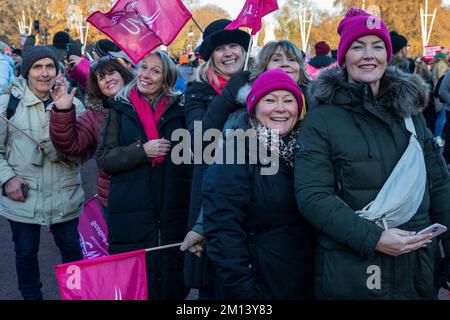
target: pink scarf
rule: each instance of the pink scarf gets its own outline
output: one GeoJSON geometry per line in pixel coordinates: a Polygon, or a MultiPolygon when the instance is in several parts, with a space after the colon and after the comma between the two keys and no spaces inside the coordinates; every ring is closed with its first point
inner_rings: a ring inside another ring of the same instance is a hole
{"type": "Polygon", "coordinates": [[[212,71],[208,78],[210,83],[210,84],[218,94],[221,94],[223,89],[228,81],[227,79],[226,79],[221,75],[217,73],[214,74],[217,76],[219,83],[219,85],[216,84],[212,76],[213,72],[212,71]]]}
{"type": "MultiPolygon", "coordinates": [[[[154,115],[150,103],[143,97],[139,95],[137,89],[133,89],[130,93],[130,99],[135,109],[137,114],[146,134],[148,141],[159,139],[159,134],[157,130],[157,126],[161,117],[163,114],[169,101],[169,98],[165,96],[161,98],[157,106],[154,115]]],[[[165,158],[164,156],[160,156],[152,159],[152,168],[158,163],[163,162],[165,158]]]]}

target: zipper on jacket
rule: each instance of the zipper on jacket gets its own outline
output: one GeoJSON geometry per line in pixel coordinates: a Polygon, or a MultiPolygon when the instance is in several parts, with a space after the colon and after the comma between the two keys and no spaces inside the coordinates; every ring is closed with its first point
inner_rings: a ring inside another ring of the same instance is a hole
{"type": "MultiPolygon", "coordinates": [[[[370,130],[371,130],[377,145],[378,153],[380,157],[380,161],[383,173],[384,173],[384,177],[382,177],[387,179],[387,173],[384,165],[383,158],[381,151],[381,148],[380,143],[378,139],[378,136],[373,131],[372,126],[369,125],[370,130]]],[[[373,99],[374,108],[378,111],[379,105],[376,99],[373,99]]]]}

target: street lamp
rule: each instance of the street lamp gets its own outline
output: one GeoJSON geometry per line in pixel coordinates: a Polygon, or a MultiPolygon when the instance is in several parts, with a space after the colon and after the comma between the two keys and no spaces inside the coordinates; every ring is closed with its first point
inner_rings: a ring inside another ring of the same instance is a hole
{"type": "Polygon", "coordinates": [[[192,41],[194,33],[193,32],[192,27],[189,27],[188,38],[189,36],[189,43],[187,53],[189,54],[192,50],[192,41]]]}

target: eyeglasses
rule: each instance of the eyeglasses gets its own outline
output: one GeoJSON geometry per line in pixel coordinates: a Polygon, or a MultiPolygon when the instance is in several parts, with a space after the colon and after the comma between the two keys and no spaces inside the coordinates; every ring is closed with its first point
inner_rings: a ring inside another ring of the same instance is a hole
{"type": "Polygon", "coordinates": [[[90,66],[90,70],[93,71],[95,71],[97,67],[98,67],[100,63],[106,63],[116,59],[116,58],[110,55],[105,55],[107,56],[104,56],[99,59],[92,62],[91,62],[90,66]]]}

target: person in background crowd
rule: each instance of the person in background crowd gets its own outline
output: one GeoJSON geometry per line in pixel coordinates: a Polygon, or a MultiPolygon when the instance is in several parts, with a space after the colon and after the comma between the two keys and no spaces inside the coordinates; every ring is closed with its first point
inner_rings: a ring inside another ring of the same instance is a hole
{"type": "Polygon", "coordinates": [[[16,255],[16,267],[19,289],[24,299],[42,299],[40,276],[38,258],[41,225],[48,226],[61,253],[63,263],[79,260],[83,259],[78,231],[78,217],[81,213],[84,197],[79,169],[79,159],[62,155],[56,151],[50,140],[49,133],[49,114],[52,107],[65,108],[72,106],[80,113],[84,109],[82,104],[74,97],[75,89],[67,94],[65,82],[60,79],[55,82],[58,71],[57,57],[51,49],[43,46],[36,46],[25,51],[22,66],[21,77],[14,80],[11,94],[0,96],[0,113],[38,142],[40,146],[16,129],[3,123],[0,127],[0,182],[3,192],[0,202],[0,214],[7,218],[11,227],[16,255]],[[51,89],[55,83],[55,89],[51,89]]]}
{"type": "MultiPolygon", "coordinates": [[[[64,154],[72,156],[80,156],[87,160],[95,153],[98,144],[101,126],[108,114],[110,109],[108,99],[112,99],[123,87],[132,81],[134,75],[113,57],[106,56],[91,64],[91,68],[87,88],[89,96],[86,111],[77,118],[75,108],[70,105],[68,109],[60,108],[54,106],[51,112],[50,125],[50,137],[56,150],[64,154]]],[[[98,199],[105,217],[107,217],[107,206],[110,182],[110,177],[104,171],[100,170],[97,183],[98,195],[98,199]]]]}
{"type": "Polygon", "coordinates": [[[315,297],[319,299],[436,299],[437,292],[434,282],[435,271],[448,268],[437,284],[448,287],[450,277],[450,231],[440,235],[446,257],[439,261],[438,241],[430,239],[431,233],[415,234],[436,221],[450,228],[450,176],[442,157],[433,144],[433,139],[420,112],[425,107],[428,94],[422,80],[417,76],[404,73],[387,66],[393,54],[388,31],[383,21],[360,9],[351,8],[337,27],[339,36],[338,61],[340,67],[324,71],[312,85],[311,91],[318,106],[309,112],[303,123],[298,141],[300,148],[295,157],[295,191],[300,212],[316,229],[315,297]],[[372,28],[368,22],[378,19],[380,28],[372,28]]]}
{"type": "Polygon", "coordinates": [[[137,68],[136,66],[128,55],[127,56],[123,50],[117,52],[111,51],[109,53],[110,56],[117,58],[118,62],[120,62],[123,66],[129,70],[134,74],[138,73],[137,72],[137,68]]]}
{"type": "Polygon", "coordinates": [[[403,58],[407,58],[408,56],[408,48],[409,50],[408,42],[407,38],[395,31],[391,31],[389,35],[390,37],[391,44],[393,53],[393,56],[401,57],[403,58]]]}
{"type": "Polygon", "coordinates": [[[304,59],[299,48],[292,42],[288,40],[282,40],[269,42],[260,50],[255,67],[249,79],[253,81],[263,72],[274,69],[280,69],[288,73],[298,85],[306,98],[305,104],[299,119],[303,119],[306,112],[310,105],[309,92],[309,85],[311,81],[311,78],[308,74],[304,59]]]}
{"type": "Polygon", "coordinates": [[[443,154],[447,164],[450,164],[450,127],[449,122],[445,119],[449,118],[450,110],[450,72],[447,72],[443,77],[442,81],[438,89],[438,94],[439,98],[442,103],[442,108],[439,112],[436,122],[435,135],[435,141],[440,147],[444,147],[443,154]],[[441,130],[441,135],[436,136],[440,132],[437,130],[441,130]],[[438,125],[441,126],[443,127],[438,127],[438,125]]]}
{"type": "Polygon", "coordinates": [[[22,50],[17,48],[12,50],[12,57],[14,62],[14,66],[22,62],[22,50]]]}
{"type": "Polygon", "coordinates": [[[179,59],[179,65],[177,69],[181,78],[186,85],[195,79],[195,73],[194,75],[195,70],[190,65],[188,56],[184,55],[182,55],[179,59]]]}
{"type": "Polygon", "coordinates": [[[413,73],[415,64],[414,65],[414,60],[410,60],[408,57],[408,51],[409,47],[407,38],[395,31],[390,31],[390,39],[393,51],[393,57],[390,64],[396,66],[401,70],[407,73],[413,73]]]}
{"type": "MultiPolygon", "coordinates": [[[[313,229],[299,214],[294,197],[293,160],[297,145],[296,141],[300,128],[300,118],[304,102],[302,93],[296,81],[283,70],[275,69],[263,73],[256,79],[246,100],[248,109],[246,113],[241,113],[233,128],[245,130],[254,129],[262,147],[279,154],[278,171],[272,175],[264,175],[261,170],[264,166],[262,159],[257,159],[258,164],[240,163],[213,164],[205,171],[203,189],[204,229],[208,256],[211,260],[217,272],[218,285],[222,287],[225,299],[293,300],[302,299],[313,299],[314,236],[313,229]],[[272,149],[271,139],[279,139],[280,145],[275,151],[272,149]]],[[[258,153],[247,146],[245,159],[251,158],[251,152],[258,153]]],[[[224,160],[228,149],[224,148],[224,160]]],[[[227,137],[225,144],[230,142],[227,137]]],[[[233,143],[239,143],[236,138],[233,143]]]]}
{"type": "MultiPolygon", "coordinates": [[[[203,34],[203,42],[198,50],[205,61],[197,70],[196,81],[190,83],[185,94],[186,100],[185,112],[188,130],[193,138],[195,130],[201,130],[201,134],[212,128],[222,130],[229,115],[242,107],[235,102],[238,91],[248,80],[248,72],[241,75],[245,63],[246,53],[250,39],[250,35],[242,30],[225,30],[225,27],[232,22],[226,19],[220,19],[209,24],[203,34]]],[[[203,254],[202,203],[202,186],[203,174],[208,166],[203,160],[201,164],[194,164],[191,199],[187,234],[180,249],[186,251],[184,272],[186,285],[190,288],[199,288],[199,299],[210,299],[221,295],[214,289],[214,273],[211,269],[207,260],[203,254]]],[[[193,144],[192,151],[202,158],[204,144],[200,150],[193,144]]]]}
{"type": "MultiPolygon", "coordinates": [[[[187,224],[192,173],[190,164],[175,164],[170,153],[171,147],[170,137],[175,130],[186,128],[184,109],[179,96],[172,91],[177,75],[176,66],[165,52],[156,50],[146,56],[141,62],[137,77],[121,90],[112,102],[109,115],[102,127],[99,145],[96,155],[98,166],[111,176],[110,194],[108,200],[108,233],[109,250],[111,254],[178,243],[182,241],[186,232],[187,224]]],[[[184,299],[188,293],[183,280],[183,255],[177,247],[164,250],[147,253],[147,275],[149,300],[184,299]]]]}
{"type": "Polygon", "coordinates": [[[440,53],[444,54],[446,57],[447,62],[450,58],[450,52],[448,48],[442,47],[441,48],[441,49],[440,53]]]}
{"type": "Polygon", "coordinates": [[[442,148],[445,142],[443,135],[444,128],[446,121],[446,115],[445,106],[446,100],[441,97],[441,92],[446,99],[445,90],[449,87],[442,88],[442,93],[441,90],[442,84],[446,74],[447,74],[450,69],[450,64],[447,60],[445,54],[439,53],[435,55],[433,62],[432,77],[433,88],[434,94],[434,102],[436,114],[436,118],[435,127],[433,132],[434,138],[439,147],[442,148]]]}
{"type": "Polygon", "coordinates": [[[315,50],[316,56],[310,60],[306,67],[309,74],[314,80],[322,70],[327,69],[335,65],[335,60],[331,56],[330,46],[324,41],[321,41],[315,44],[315,50]]]}
{"type": "Polygon", "coordinates": [[[426,108],[422,112],[426,122],[427,127],[433,132],[434,132],[437,115],[436,116],[434,101],[434,89],[431,80],[431,73],[429,69],[428,64],[422,58],[417,58],[415,62],[415,67],[414,74],[417,74],[427,84],[428,98],[428,103],[426,108]]]}
{"type": "Polygon", "coordinates": [[[13,68],[14,64],[13,60],[9,55],[5,54],[5,50],[10,47],[4,42],[0,42],[0,95],[5,94],[10,92],[10,88],[14,77],[14,73],[13,68]]]}
{"type": "MultiPolygon", "coordinates": [[[[67,76],[77,82],[81,87],[85,88],[88,80],[89,74],[90,69],[89,68],[90,62],[87,60],[75,55],[71,55],[68,62],[66,59],[65,63],[67,70],[67,76]]],[[[94,45],[93,55],[95,61],[105,56],[109,55],[109,52],[119,52],[121,49],[110,40],[106,39],[102,39],[97,41],[94,45]]]]}
{"type": "Polygon", "coordinates": [[[53,48],[51,48],[55,51],[58,61],[59,61],[63,63],[67,56],[67,45],[73,41],[71,37],[67,32],[63,31],[58,31],[60,32],[56,32],[53,38],[53,48]]]}

